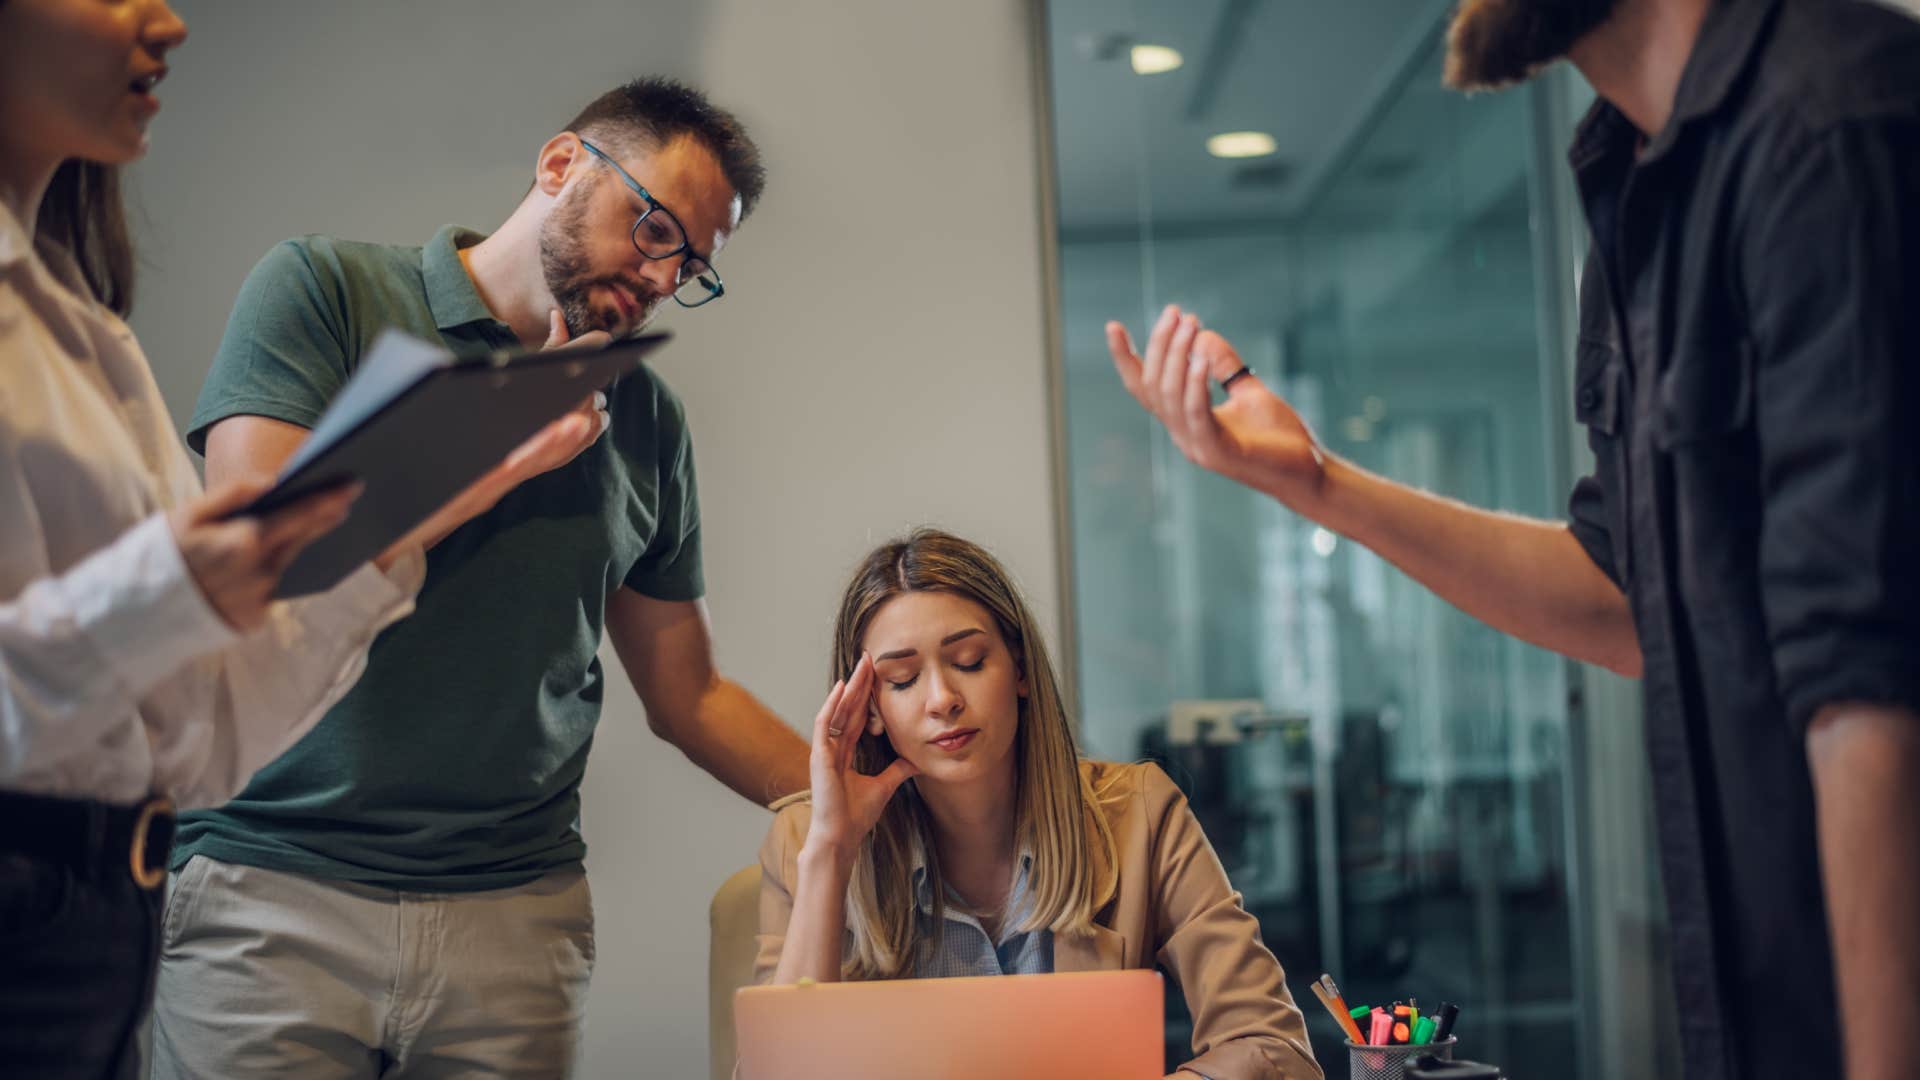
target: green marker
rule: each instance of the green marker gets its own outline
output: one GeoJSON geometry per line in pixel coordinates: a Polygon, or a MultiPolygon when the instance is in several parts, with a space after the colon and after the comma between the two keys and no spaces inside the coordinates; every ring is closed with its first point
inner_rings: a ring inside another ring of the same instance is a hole
{"type": "Polygon", "coordinates": [[[1372,1011],[1370,1007],[1363,1006],[1350,1009],[1350,1016],[1357,1021],[1368,1019],[1372,1011]]]}
{"type": "Polygon", "coordinates": [[[1413,1031],[1412,1044],[1417,1045],[1427,1045],[1431,1042],[1436,1022],[1431,1016],[1419,1018],[1413,1031]]]}

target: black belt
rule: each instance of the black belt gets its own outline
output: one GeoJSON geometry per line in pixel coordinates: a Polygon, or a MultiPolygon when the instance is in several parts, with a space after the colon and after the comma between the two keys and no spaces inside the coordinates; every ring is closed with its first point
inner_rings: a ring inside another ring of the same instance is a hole
{"type": "Polygon", "coordinates": [[[140,888],[152,890],[164,883],[175,830],[175,812],[171,800],[155,795],[134,806],[118,806],[96,801],[0,792],[0,851],[31,855],[68,866],[79,872],[96,877],[125,873],[140,888]]]}

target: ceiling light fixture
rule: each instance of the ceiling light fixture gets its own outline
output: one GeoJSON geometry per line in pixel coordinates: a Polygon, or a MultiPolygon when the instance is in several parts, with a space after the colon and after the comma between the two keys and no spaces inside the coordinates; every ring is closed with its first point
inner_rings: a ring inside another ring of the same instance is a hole
{"type": "Polygon", "coordinates": [[[1135,73],[1141,75],[1150,75],[1168,72],[1181,67],[1183,63],[1183,57],[1177,50],[1163,45],[1143,44],[1132,45],[1130,53],[1131,66],[1135,73]]]}
{"type": "Polygon", "coordinates": [[[1216,134],[1208,138],[1206,145],[1209,153],[1220,158],[1246,158],[1266,156],[1274,153],[1277,149],[1276,139],[1269,133],[1253,131],[1239,131],[1216,134]]]}

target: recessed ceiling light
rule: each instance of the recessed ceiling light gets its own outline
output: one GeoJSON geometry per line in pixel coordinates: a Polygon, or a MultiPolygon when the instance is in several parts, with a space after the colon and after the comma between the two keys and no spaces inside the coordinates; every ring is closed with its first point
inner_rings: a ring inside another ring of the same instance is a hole
{"type": "Polygon", "coordinates": [[[1208,152],[1214,156],[1224,158],[1245,158],[1265,156],[1274,153],[1278,145],[1271,134],[1254,131],[1239,131],[1222,133],[1211,136],[1206,143],[1208,152]]]}
{"type": "Polygon", "coordinates": [[[1183,64],[1183,56],[1176,50],[1167,46],[1147,44],[1137,44],[1131,47],[1131,65],[1134,72],[1141,75],[1159,74],[1177,69],[1183,64]]]}

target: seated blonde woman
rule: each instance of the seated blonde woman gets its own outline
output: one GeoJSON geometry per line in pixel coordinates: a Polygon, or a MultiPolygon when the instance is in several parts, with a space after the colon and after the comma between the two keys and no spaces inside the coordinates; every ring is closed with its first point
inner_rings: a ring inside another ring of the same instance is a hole
{"type": "Polygon", "coordinates": [[[1081,761],[1048,654],[1026,604],[994,557],[964,539],[922,530],[871,553],[848,587],[838,616],[832,661],[836,682],[814,724],[810,792],[782,803],[761,852],[763,879],[756,977],[764,983],[1043,973],[1166,966],[1184,992],[1194,1020],[1193,1056],[1176,1075],[1228,1080],[1321,1078],[1281,966],[1266,947],[1180,791],[1158,767],[1081,761]]]}

